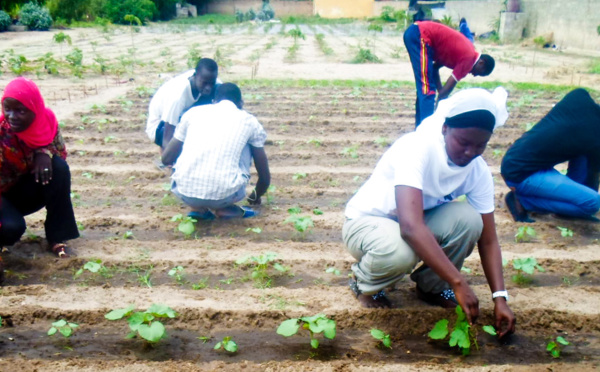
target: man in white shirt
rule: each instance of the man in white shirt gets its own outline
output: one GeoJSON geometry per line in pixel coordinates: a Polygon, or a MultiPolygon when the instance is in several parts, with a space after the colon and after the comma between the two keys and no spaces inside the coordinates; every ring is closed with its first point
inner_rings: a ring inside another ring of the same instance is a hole
{"type": "Polygon", "coordinates": [[[469,89],[441,102],[435,114],[425,119],[417,131],[400,137],[381,158],[371,176],[348,203],[345,211],[346,219],[342,234],[348,250],[358,262],[352,265],[353,277],[349,285],[364,307],[391,307],[384,290],[412,272],[411,279],[417,283],[417,296],[429,303],[445,307],[462,307],[470,323],[475,321],[479,313],[478,299],[460,272],[463,263],[477,243],[484,271],[494,297],[496,326],[500,338],[514,331],[515,318],[507,303],[508,295],[504,286],[501,254],[494,223],[494,192],[491,172],[481,157],[496,125],[504,124],[506,95],[500,105],[490,93],[482,89],[469,89]],[[452,202],[461,195],[466,195],[467,202],[452,202]],[[424,262],[417,270],[412,271],[419,261],[424,262]]]}
{"type": "Polygon", "coordinates": [[[191,217],[197,219],[207,219],[241,217],[247,218],[255,215],[255,211],[247,207],[234,205],[245,197],[247,184],[250,178],[250,166],[253,158],[258,175],[256,187],[247,199],[251,205],[259,205],[270,183],[270,172],[264,146],[266,134],[262,126],[254,116],[242,110],[243,102],[240,89],[233,83],[225,83],[218,86],[215,98],[215,104],[195,107],[185,113],[176,129],[174,137],[163,152],[162,161],[166,166],[175,163],[172,178],[172,192],[192,208],[191,217]]]}
{"type": "Polygon", "coordinates": [[[203,58],[198,61],[196,68],[185,72],[173,78],[165,83],[157,90],[150,103],[146,129],[146,133],[150,139],[164,150],[171,139],[182,115],[191,107],[213,103],[218,73],[218,65],[213,59],[203,58]]]}

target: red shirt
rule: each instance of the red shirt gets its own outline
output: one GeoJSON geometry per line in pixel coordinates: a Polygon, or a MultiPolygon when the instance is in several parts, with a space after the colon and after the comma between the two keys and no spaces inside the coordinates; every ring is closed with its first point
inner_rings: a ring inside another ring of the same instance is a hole
{"type": "Polygon", "coordinates": [[[480,56],[476,51],[473,44],[463,35],[459,32],[447,26],[440,23],[427,21],[417,22],[422,38],[433,50],[434,54],[434,61],[446,67],[453,69],[452,75],[457,82],[462,79],[470,72],[480,56]]]}

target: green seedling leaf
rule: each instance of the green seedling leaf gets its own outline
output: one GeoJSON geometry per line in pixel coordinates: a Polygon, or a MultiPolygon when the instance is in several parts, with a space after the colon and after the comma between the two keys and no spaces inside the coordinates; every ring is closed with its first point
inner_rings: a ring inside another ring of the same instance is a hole
{"type": "Polygon", "coordinates": [[[337,276],[338,275],[340,275],[340,271],[334,267],[329,267],[324,271],[327,273],[332,273],[337,276]]]}
{"type": "Polygon", "coordinates": [[[313,339],[310,340],[311,347],[317,349],[319,345],[319,341],[318,340],[313,338],[313,339]]]}
{"type": "Polygon", "coordinates": [[[448,320],[446,319],[442,319],[436,323],[433,329],[429,332],[428,336],[433,339],[439,340],[444,339],[446,338],[449,332],[448,325],[448,320]]]}
{"type": "Polygon", "coordinates": [[[461,269],[461,271],[466,273],[469,274],[473,271],[470,268],[466,267],[463,266],[461,269]]]}
{"type": "Polygon", "coordinates": [[[67,323],[64,319],[62,319],[60,320],[52,323],[53,328],[54,327],[63,327],[68,324],[67,323]]]}
{"type": "MultiPolygon", "coordinates": [[[[166,305],[162,304],[153,304],[148,308],[149,309],[145,312],[151,314],[157,317],[162,317],[175,318],[178,314],[172,309],[166,305]]],[[[183,268],[184,267],[178,266],[179,267],[183,268]]]]}
{"type": "Polygon", "coordinates": [[[257,234],[258,234],[262,233],[262,229],[259,227],[256,227],[252,228],[248,228],[247,227],[246,232],[253,232],[257,234]]]}
{"type": "Polygon", "coordinates": [[[561,236],[566,238],[567,237],[573,237],[574,234],[573,231],[565,227],[557,227],[561,232],[561,236]]]}
{"type": "Polygon", "coordinates": [[[222,346],[222,342],[218,342],[214,347],[214,350],[217,350],[221,348],[222,346]]]}
{"type": "Polygon", "coordinates": [[[496,336],[497,334],[496,330],[495,330],[494,326],[490,325],[486,325],[482,327],[485,332],[493,336],[496,336]]]}
{"type": "Polygon", "coordinates": [[[323,211],[317,208],[316,208],[314,209],[313,210],[313,214],[316,215],[323,215],[323,211]]]}
{"type": "Polygon", "coordinates": [[[563,345],[565,345],[565,346],[570,344],[569,342],[565,340],[562,336],[558,336],[556,339],[557,342],[563,345]]]}
{"type": "Polygon", "coordinates": [[[52,327],[48,330],[47,335],[50,336],[51,336],[55,334],[58,330],[57,328],[53,327],[52,327]]]}
{"type": "Polygon", "coordinates": [[[301,208],[297,206],[295,206],[288,209],[288,213],[292,215],[296,214],[300,214],[301,212],[301,208]]]}
{"type": "Polygon", "coordinates": [[[297,172],[299,173],[295,173],[292,177],[293,180],[298,180],[303,179],[307,177],[307,173],[301,172],[297,172]]]}
{"type": "Polygon", "coordinates": [[[118,320],[129,315],[133,311],[135,307],[134,305],[131,305],[126,308],[113,310],[106,314],[105,318],[109,320],[118,320]]]}
{"type": "Polygon", "coordinates": [[[178,230],[187,236],[191,235],[194,232],[195,228],[194,223],[191,221],[183,221],[185,222],[181,222],[178,226],[178,230]]]}
{"type": "Polygon", "coordinates": [[[300,328],[299,319],[295,318],[291,319],[289,319],[281,323],[276,332],[281,335],[287,337],[289,337],[297,333],[300,328]]]}
{"type": "Polygon", "coordinates": [[[66,326],[67,327],[63,327],[59,328],[59,332],[65,337],[67,338],[71,336],[72,332],[72,329],[70,327],[66,326]]]}
{"type": "Polygon", "coordinates": [[[230,340],[224,344],[224,349],[229,352],[232,353],[237,352],[238,348],[238,346],[234,341],[230,340]]]}
{"type": "Polygon", "coordinates": [[[371,329],[371,331],[370,332],[373,337],[378,340],[383,340],[385,333],[382,331],[378,329],[371,329]]]}
{"type": "Polygon", "coordinates": [[[139,325],[138,330],[139,335],[143,338],[152,343],[156,343],[165,336],[165,328],[163,324],[158,321],[153,321],[150,325],[144,324],[139,325]]]}

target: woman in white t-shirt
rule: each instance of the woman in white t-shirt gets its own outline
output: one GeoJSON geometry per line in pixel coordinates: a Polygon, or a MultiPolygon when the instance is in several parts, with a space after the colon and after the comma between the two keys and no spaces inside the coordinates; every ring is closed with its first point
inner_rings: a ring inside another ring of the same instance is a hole
{"type": "Polygon", "coordinates": [[[474,322],[479,314],[478,299],[460,272],[463,262],[477,243],[485,274],[493,294],[495,309],[496,326],[500,337],[515,331],[515,317],[507,304],[508,296],[503,281],[501,252],[496,233],[494,218],[494,190],[491,172],[481,156],[495,128],[506,121],[506,91],[500,87],[492,94],[484,89],[468,89],[457,93],[447,100],[441,101],[436,112],[422,123],[417,130],[399,138],[381,158],[371,176],[348,203],[345,211],[346,219],[343,229],[343,238],[348,250],[358,262],[352,265],[353,277],[349,285],[363,306],[380,308],[392,306],[383,290],[393,285],[408,273],[417,284],[416,292],[419,298],[433,304],[445,307],[461,305],[470,322],[474,322]],[[467,202],[454,202],[461,195],[466,195],[467,202]],[[424,262],[417,270],[412,271],[419,261],[424,262]]]}

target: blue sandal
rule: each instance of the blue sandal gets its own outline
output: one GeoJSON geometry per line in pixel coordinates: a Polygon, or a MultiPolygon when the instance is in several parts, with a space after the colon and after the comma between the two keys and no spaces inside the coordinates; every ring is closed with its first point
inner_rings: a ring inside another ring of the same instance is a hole
{"type": "Polygon", "coordinates": [[[214,213],[213,213],[209,210],[205,211],[206,212],[191,211],[187,216],[196,220],[196,221],[205,220],[209,220],[207,221],[214,220],[216,217],[214,213]]]}

